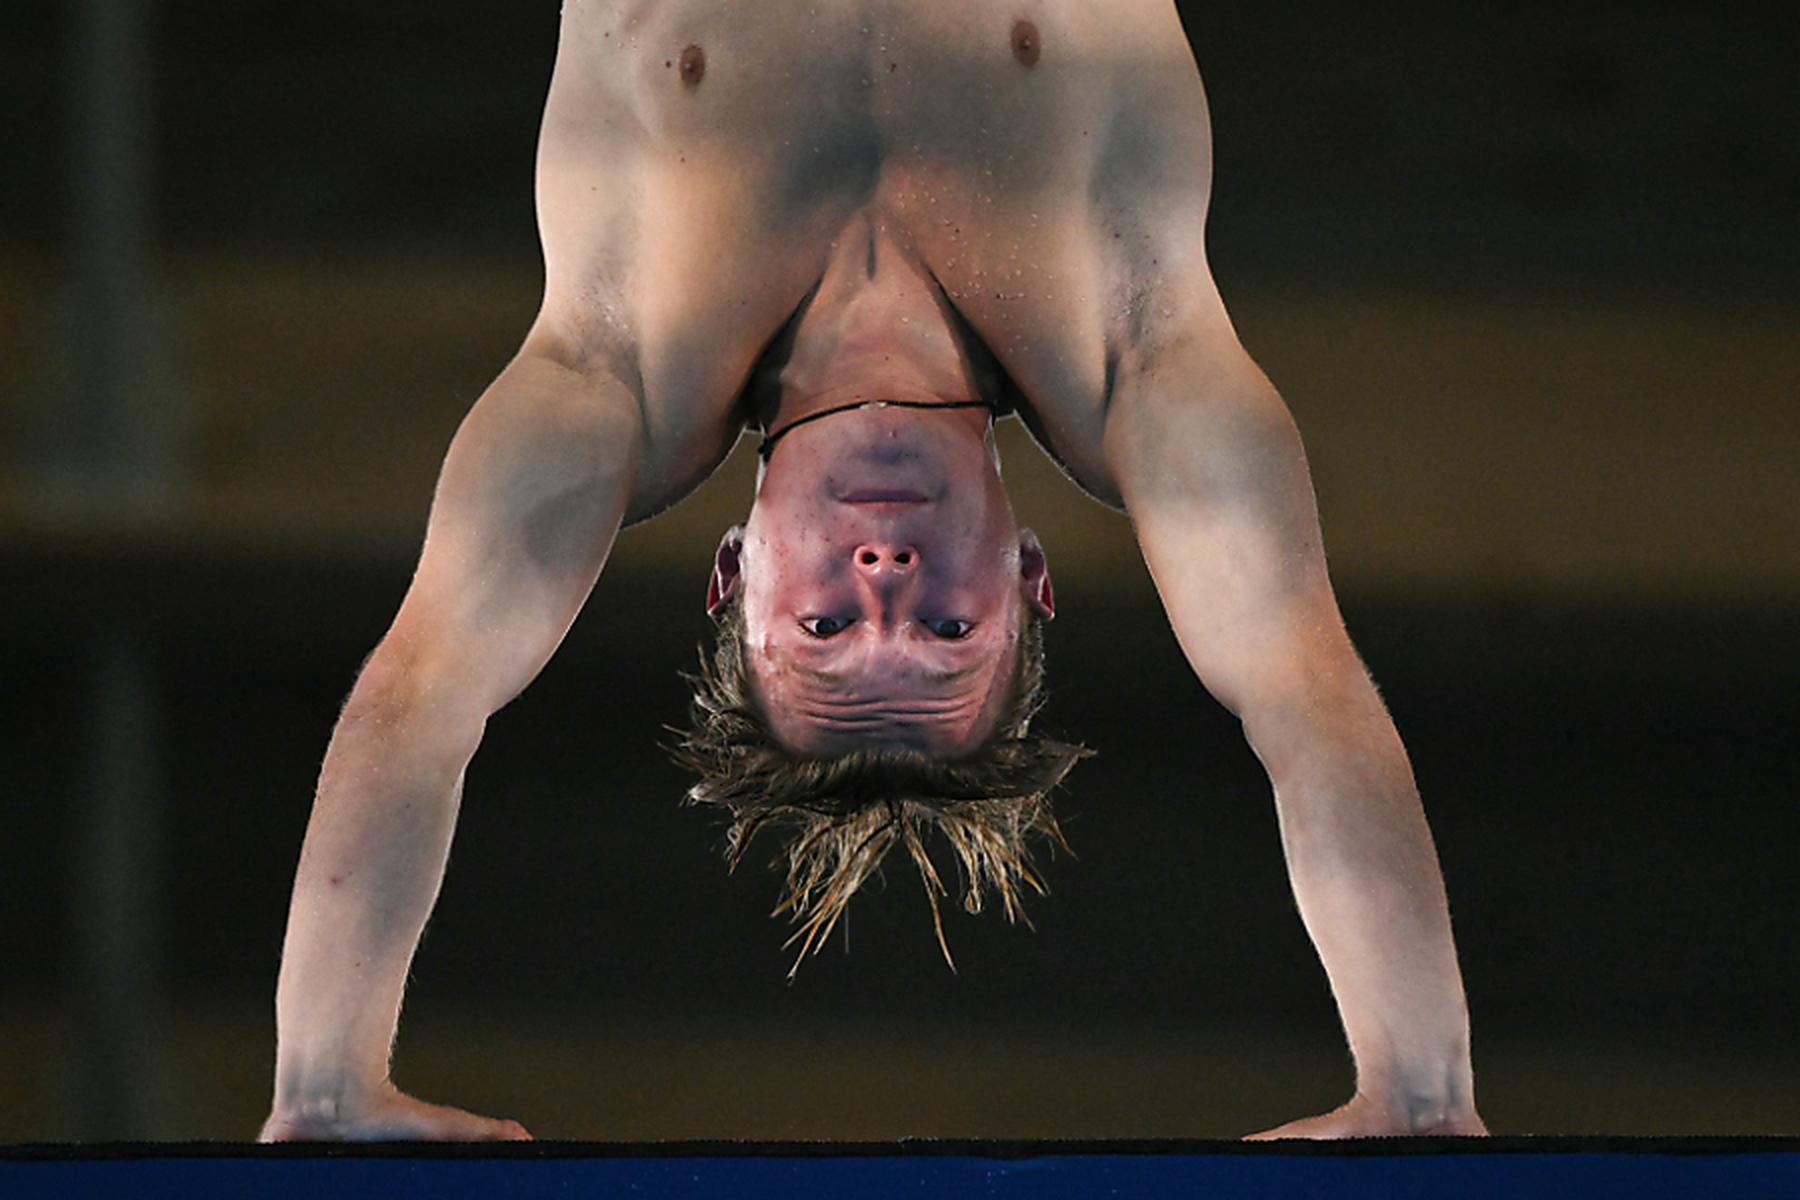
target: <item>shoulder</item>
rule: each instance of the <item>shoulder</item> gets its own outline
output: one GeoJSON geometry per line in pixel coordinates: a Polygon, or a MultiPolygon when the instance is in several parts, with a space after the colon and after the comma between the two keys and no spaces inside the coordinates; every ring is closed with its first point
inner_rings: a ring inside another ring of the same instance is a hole
{"type": "Polygon", "coordinates": [[[1109,286],[1109,303],[1104,322],[1109,367],[1108,408],[1141,392],[1146,377],[1174,361],[1189,370],[1196,352],[1235,349],[1236,342],[1211,272],[1205,241],[1213,178],[1211,126],[1204,88],[1172,5],[1164,28],[1139,28],[1130,45],[1133,70],[1119,74],[1111,117],[1096,148],[1090,190],[1094,240],[1109,286]]]}
{"type": "Polygon", "coordinates": [[[1242,346],[1209,279],[1169,299],[1171,315],[1122,351],[1102,439],[1106,461],[1134,518],[1150,505],[1228,502],[1270,489],[1288,491],[1307,476],[1297,429],[1280,394],[1242,346]]]}
{"type": "Polygon", "coordinates": [[[627,526],[643,522],[674,506],[698,488],[727,457],[743,426],[742,418],[704,401],[700,395],[675,392],[652,395],[645,388],[640,360],[642,347],[597,314],[581,306],[561,305],[544,309],[522,351],[576,378],[572,401],[583,410],[579,428],[626,457],[633,483],[623,522],[627,526]]]}

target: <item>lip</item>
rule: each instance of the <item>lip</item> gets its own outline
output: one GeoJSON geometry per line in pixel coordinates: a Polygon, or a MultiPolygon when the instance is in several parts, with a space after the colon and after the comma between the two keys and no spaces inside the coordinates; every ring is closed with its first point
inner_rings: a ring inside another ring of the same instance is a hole
{"type": "Polygon", "coordinates": [[[839,497],[841,502],[852,504],[920,504],[928,502],[928,498],[921,493],[906,489],[880,488],[867,488],[855,490],[839,497]]]}

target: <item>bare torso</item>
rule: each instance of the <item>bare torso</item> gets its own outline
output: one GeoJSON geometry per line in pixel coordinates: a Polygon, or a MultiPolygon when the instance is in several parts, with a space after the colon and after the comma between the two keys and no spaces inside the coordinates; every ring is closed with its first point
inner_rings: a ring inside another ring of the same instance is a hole
{"type": "Polygon", "coordinates": [[[627,520],[641,519],[685,496],[721,462],[747,421],[770,421],[778,405],[871,398],[987,399],[1016,412],[1069,475],[1099,500],[1120,503],[1100,450],[1114,365],[1187,302],[1167,280],[1205,279],[1202,228],[1211,165],[1203,94],[1176,12],[1169,0],[1031,0],[1003,6],[965,0],[568,0],[540,149],[539,206],[548,269],[544,320],[584,354],[606,355],[643,404],[646,465],[627,520]]]}
{"type": "MultiPolygon", "coordinates": [[[[347,699],[322,768],[281,958],[275,1102],[262,1138],[519,1138],[523,1127],[408,1098],[386,1073],[409,965],[443,879],[463,777],[491,716],[531,682],[560,644],[604,568],[618,526],[679,501],[723,460],[745,425],[856,398],[988,399],[1011,408],[1092,495],[1129,506],[1135,536],[1182,651],[1204,685],[1236,716],[1269,775],[1297,903],[1329,976],[1360,1086],[1349,1104],[1269,1132],[1310,1137],[1483,1133],[1473,1102],[1467,1013],[1438,863],[1403,746],[1343,627],[1330,586],[1303,449],[1281,399],[1238,344],[1205,264],[1202,232],[1211,166],[1199,76],[1168,0],[563,0],[563,32],[540,145],[539,204],[546,263],[546,302],[521,352],[467,414],[446,456],[418,569],[399,612],[347,699]]],[[[1041,560],[1028,568],[1020,538],[1019,594],[1050,598],[1041,560]]],[[[712,602],[727,573],[744,581],[740,553],[715,557],[712,602]]],[[[900,557],[854,555],[885,577],[888,591],[900,557]]],[[[779,504],[780,470],[764,475],[762,499],[779,504]]],[[[842,542],[814,538],[843,568],[842,542]]]]}

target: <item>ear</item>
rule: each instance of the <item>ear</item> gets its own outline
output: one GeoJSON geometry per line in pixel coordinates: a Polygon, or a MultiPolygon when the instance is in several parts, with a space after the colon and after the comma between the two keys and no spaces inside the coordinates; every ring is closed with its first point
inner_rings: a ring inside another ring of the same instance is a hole
{"type": "Polygon", "coordinates": [[[740,559],[744,531],[742,525],[735,525],[726,531],[715,553],[715,559],[708,586],[706,604],[707,614],[716,616],[734,599],[741,587],[741,570],[740,559]]]}
{"type": "Polygon", "coordinates": [[[1055,618],[1055,607],[1053,589],[1045,555],[1035,534],[1029,528],[1020,528],[1020,564],[1021,586],[1026,600],[1046,621],[1055,618]]]}

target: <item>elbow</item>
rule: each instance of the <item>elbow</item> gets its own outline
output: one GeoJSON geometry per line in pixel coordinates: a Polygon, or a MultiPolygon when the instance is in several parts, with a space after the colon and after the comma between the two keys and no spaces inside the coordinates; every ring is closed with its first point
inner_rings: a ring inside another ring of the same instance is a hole
{"type": "Polygon", "coordinates": [[[364,665],[342,709],[338,723],[339,737],[348,731],[366,731],[381,739],[400,738],[457,761],[458,771],[472,756],[482,737],[490,710],[479,700],[477,691],[458,679],[447,664],[389,637],[379,645],[364,665]]]}
{"type": "Polygon", "coordinates": [[[1278,795],[1288,794],[1303,782],[1308,773],[1305,766],[1320,756],[1322,733],[1314,715],[1304,709],[1281,705],[1252,704],[1240,706],[1236,710],[1247,743],[1263,767],[1278,795]]]}
{"type": "Polygon", "coordinates": [[[1364,787],[1377,781],[1383,789],[1411,789],[1411,773],[1400,738],[1372,683],[1360,669],[1353,676],[1334,679],[1329,686],[1312,686],[1245,701],[1234,708],[1247,740],[1280,795],[1330,781],[1355,781],[1364,787]]]}

